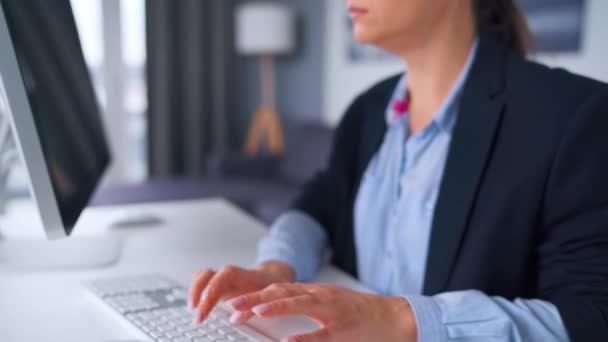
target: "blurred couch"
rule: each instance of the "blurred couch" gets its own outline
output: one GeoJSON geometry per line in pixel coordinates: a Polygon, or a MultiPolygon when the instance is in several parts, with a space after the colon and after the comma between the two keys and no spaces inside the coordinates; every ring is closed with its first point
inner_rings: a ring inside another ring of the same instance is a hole
{"type": "Polygon", "coordinates": [[[265,156],[249,157],[237,153],[226,156],[210,158],[207,167],[207,174],[206,181],[211,182],[221,196],[230,200],[266,223],[271,223],[286,209],[301,187],[317,172],[324,167],[328,159],[333,135],[333,130],[321,124],[313,123],[297,123],[285,126],[286,153],[280,157],[265,156]]]}
{"type": "Polygon", "coordinates": [[[319,170],[323,168],[328,159],[334,131],[321,124],[313,123],[293,123],[285,126],[286,152],[282,157],[261,156],[250,158],[238,153],[207,158],[206,176],[193,179],[154,179],[138,185],[118,186],[100,189],[92,201],[92,205],[116,204],[221,197],[227,199],[267,224],[271,223],[286,209],[301,187],[307,181],[319,170]]]}

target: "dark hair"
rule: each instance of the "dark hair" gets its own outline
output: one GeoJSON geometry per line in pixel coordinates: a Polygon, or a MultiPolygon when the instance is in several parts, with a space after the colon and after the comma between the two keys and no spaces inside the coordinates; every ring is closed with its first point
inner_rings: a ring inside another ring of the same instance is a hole
{"type": "Polygon", "coordinates": [[[530,53],[533,47],[533,38],[525,17],[519,5],[516,0],[473,0],[474,10],[478,31],[493,36],[500,45],[524,57],[530,53]]]}

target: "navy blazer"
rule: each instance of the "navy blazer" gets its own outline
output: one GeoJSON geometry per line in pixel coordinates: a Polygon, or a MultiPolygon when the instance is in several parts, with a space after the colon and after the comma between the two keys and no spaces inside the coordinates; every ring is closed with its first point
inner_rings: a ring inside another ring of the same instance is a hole
{"type": "MultiPolygon", "coordinates": [[[[442,292],[475,289],[490,295],[508,298],[537,298],[551,302],[558,308],[572,341],[608,341],[608,85],[528,61],[502,48],[490,37],[482,35],[477,55],[464,88],[434,215],[423,294],[432,295],[442,292]]],[[[387,129],[384,114],[399,77],[395,76],[378,84],[355,100],[337,128],[332,154],[326,168],[306,185],[291,207],[316,219],[327,232],[333,252],[333,264],[353,275],[357,276],[353,218],[354,202],[362,175],[373,155],[379,148],[387,129]]]]}

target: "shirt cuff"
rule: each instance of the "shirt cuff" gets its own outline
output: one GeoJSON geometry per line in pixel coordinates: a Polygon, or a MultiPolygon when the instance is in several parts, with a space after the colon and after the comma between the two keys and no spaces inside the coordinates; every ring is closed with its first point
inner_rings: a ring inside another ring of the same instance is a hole
{"type": "Polygon", "coordinates": [[[404,297],[409,303],[414,313],[416,321],[418,340],[422,342],[427,341],[435,341],[440,342],[447,341],[447,333],[442,322],[442,312],[439,306],[432,297],[418,295],[409,295],[404,297]]]}
{"type": "Polygon", "coordinates": [[[260,242],[258,248],[258,256],[256,262],[258,265],[270,261],[277,261],[285,263],[291,267],[295,274],[296,281],[303,282],[312,280],[318,274],[327,246],[327,235],[319,223],[307,214],[297,211],[290,211],[280,217],[272,226],[269,233],[260,242]]]}

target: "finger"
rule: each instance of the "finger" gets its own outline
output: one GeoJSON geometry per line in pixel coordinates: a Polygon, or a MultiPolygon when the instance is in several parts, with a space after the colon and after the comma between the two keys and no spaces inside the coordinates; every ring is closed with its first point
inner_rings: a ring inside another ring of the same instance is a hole
{"type": "Polygon", "coordinates": [[[283,342],[326,342],[330,341],[332,337],[331,332],[328,328],[324,328],[318,330],[311,333],[304,334],[291,336],[286,338],[281,341],[283,342]]]}
{"type": "Polygon", "coordinates": [[[253,312],[249,311],[236,311],[231,315],[230,319],[231,323],[236,324],[243,324],[256,315],[253,312]]]}
{"type": "Polygon", "coordinates": [[[215,274],[215,272],[211,270],[208,270],[204,272],[197,272],[194,276],[193,285],[190,287],[188,299],[189,298],[190,307],[193,309],[198,306],[203,289],[204,289],[215,274]]]}
{"type": "Polygon", "coordinates": [[[212,310],[221,298],[227,287],[229,287],[231,282],[230,280],[236,270],[232,267],[225,267],[210,280],[207,286],[203,291],[198,307],[197,313],[195,315],[195,321],[198,323],[202,322],[212,310]]]}
{"type": "Polygon", "coordinates": [[[303,288],[295,284],[273,284],[261,290],[237,297],[228,301],[227,304],[237,311],[247,311],[255,306],[272,301],[284,298],[292,297],[305,294],[306,292],[303,288]]]}
{"type": "Polygon", "coordinates": [[[328,305],[323,305],[310,294],[306,294],[289,298],[285,298],[264,303],[256,306],[251,309],[251,311],[260,317],[267,318],[288,315],[304,315],[318,322],[326,322],[328,315],[328,305]]]}

